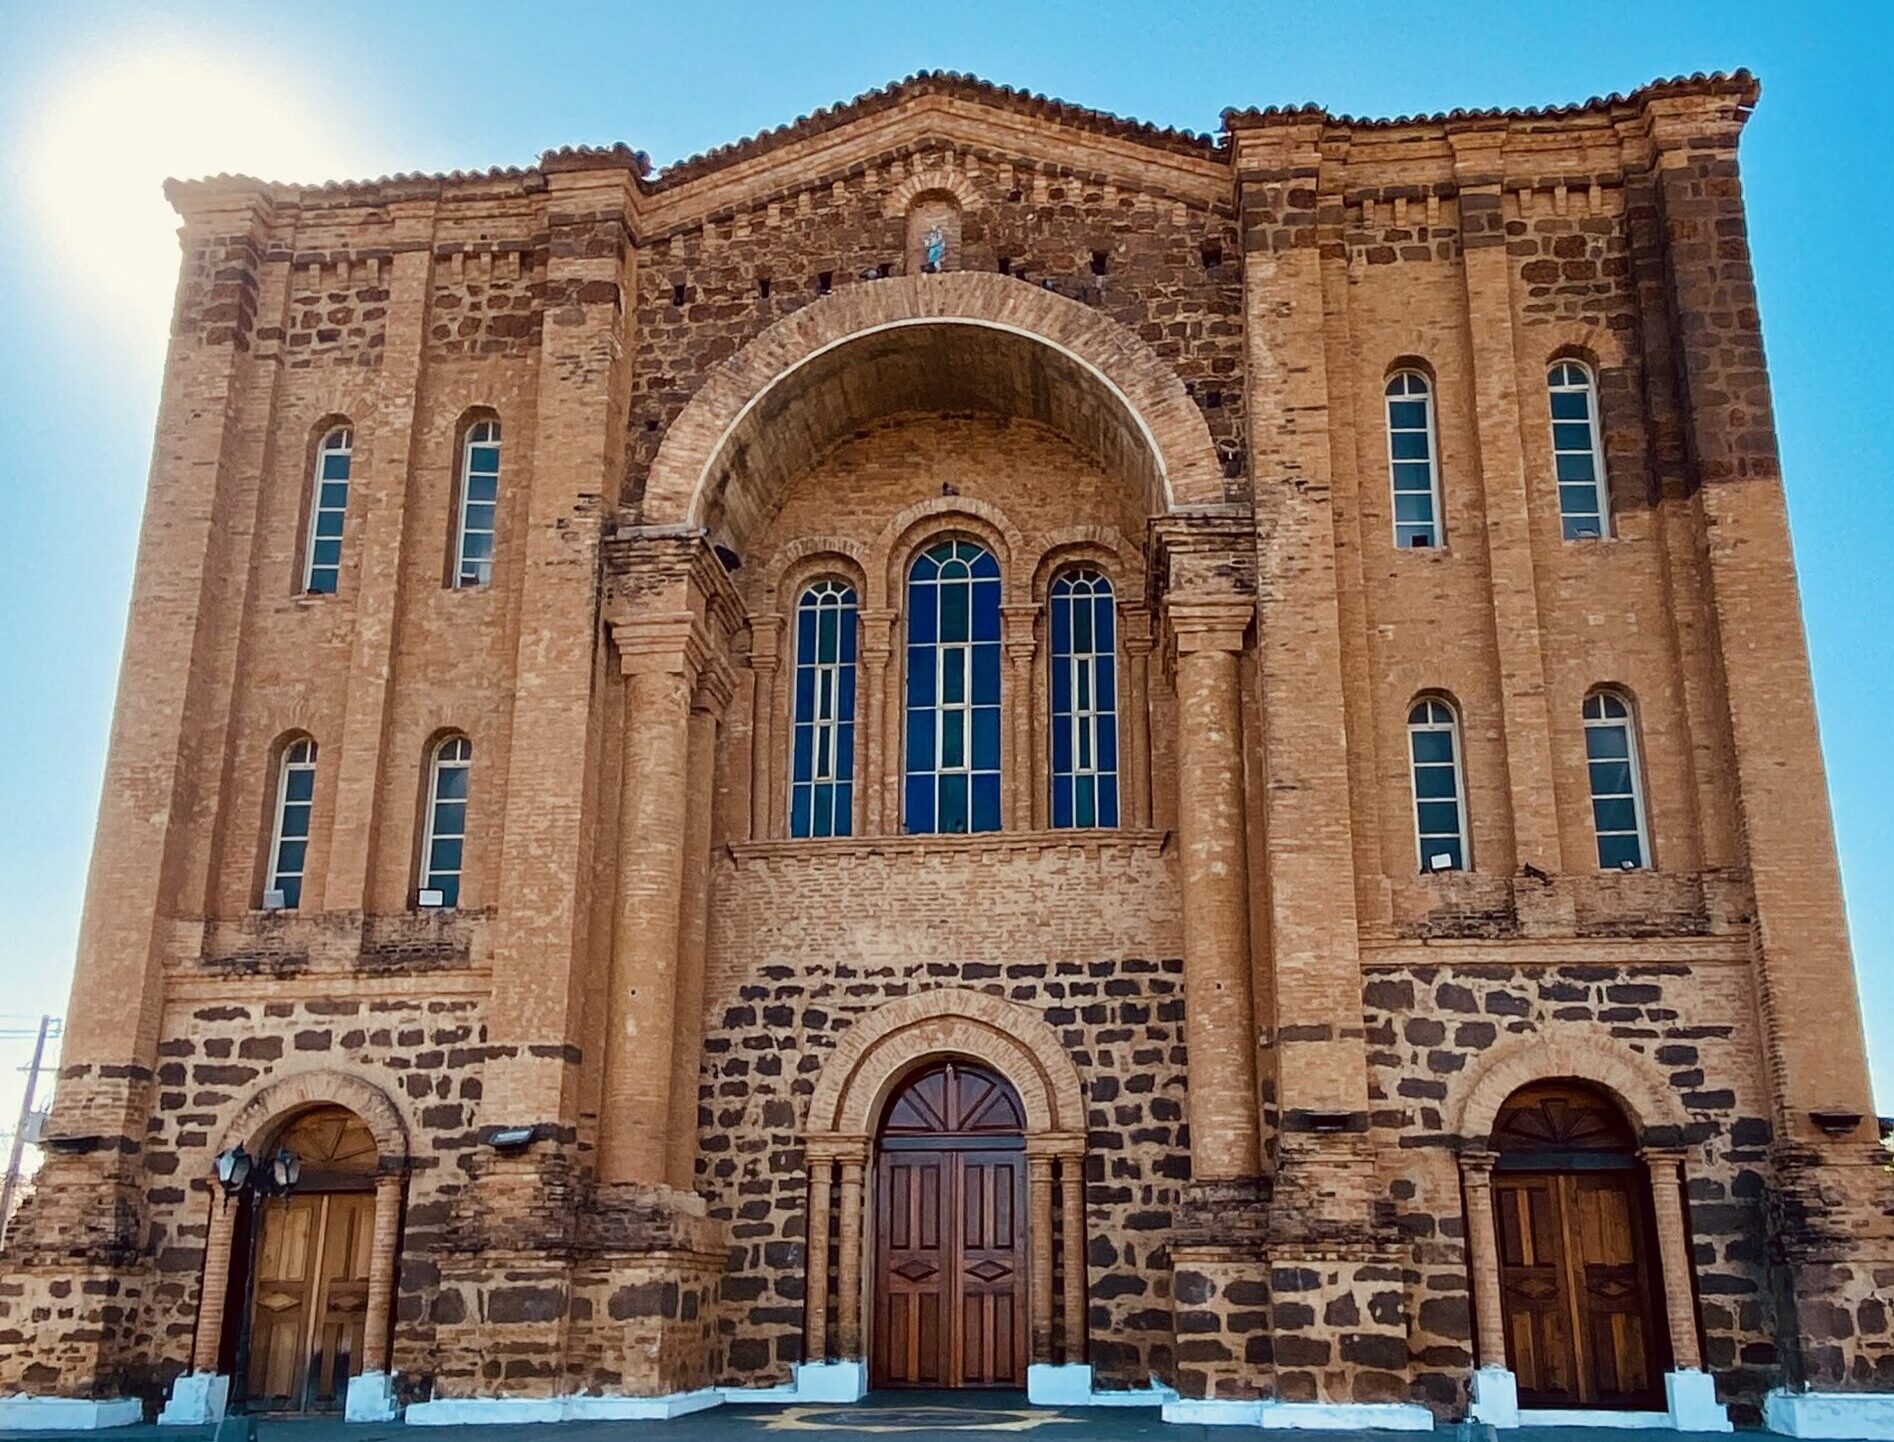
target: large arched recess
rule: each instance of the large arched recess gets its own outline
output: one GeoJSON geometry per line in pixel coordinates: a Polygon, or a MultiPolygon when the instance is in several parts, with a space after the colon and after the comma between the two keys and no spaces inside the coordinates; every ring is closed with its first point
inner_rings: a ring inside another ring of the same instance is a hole
{"type": "Polygon", "coordinates": [[[1221,468],[1207,425],[1172,369],[1143,340],[1093,308],[1011,277],[988,273],[946,273],[856,283],[775,323],[715,371],[669,429],[647,477],[640,513],[643,523],[700,525],[740,552],[772,510],[783,488],[832,446],[881,417],[921,411],[978,412],[1031,419],[1050,425],[1143,495],[1147,514],[1223,502],[1221,468]]]}

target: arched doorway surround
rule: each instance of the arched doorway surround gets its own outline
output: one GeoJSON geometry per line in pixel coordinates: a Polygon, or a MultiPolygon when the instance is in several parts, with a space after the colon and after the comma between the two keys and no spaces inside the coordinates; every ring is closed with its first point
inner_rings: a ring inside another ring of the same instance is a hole
{"type": "MultiPolygon", "coordinates": [[[[247,1196],[227,1197],[214,1181],[192,1366],[194,1373],[215,1374],[232,1363],[237,1333],[225,1324],[230,1301],[250,1309],[265,1278],[253,1270],[253,1253],[268,1258],[296,1250],[288,1244],[299,1238],[319,1273],[329,1259],[337,1282],[333,1296],[301,1295],[296,1287],[277,1287],[267,1301],[278,1320],[292,1312],[303,1319],[302,1336],[308,1340],[324,1328],[356,1351],[335,1387],[319,1389],[322,1402],[339,1404],[348,1373],[385,1378],[388,1372],[398,1233],[409,1148],[406,1125],[396,1105],[370,1082],[341,1072],[317,1070],[286,1077],[259,1090],[231,1121],[215,1146],[217,1154],[239,1143],[258,1158],[287,1143],[305,1162],[300,1194],[311,1201],[287,1224],[296,1236],[264,1237],[255,1225],[257,1204],[247,1196]],[[239,1285],[232,1298],[233,1260],[239,1285]]],[[[291,1257],[286,1272],[308,1270],[291,1257]]],[[[314,1395],[304,1381],[297,1393],[314,1395]]]]}
{"type": "Polygon", "coordinates": [[[1473,1294],[1479,1367],[1508,1370],[1506,1267],[1495,1195],[1496,1177],[1508,1170],[1532,1171],[1532,1161],[1506,1163],[1509,1150],[1517,1155],[1519,1107],[1545,1100],[1536,1090],[1560,1082],[1607,1101],[1623,1120],[1622,1148],[1632,1148],[1644,1167],[1632,1203],[1640,1213],[1647,1207],[1657,1257],[1647,1281],[1669,1345],[1670,1366],[1681,1371],[1701,1371],[1702,1362],[1695,1310],[1688,1232],[1683,1212],[1688,1114],[1660,1071],[1652,1062],[1611,1039],[1580,1034],[1520,1036],[1496,1048],[1460,1078],[1444,1106],[1447,1132],[1460,1138],[1459,1158],[1467,1228],[1468,1263],[1473,1294]]]}
{"type": "Polygon", "coordinates": [[[1172,369],[1140,338],[1091,307],[1008,276],[955,271],[854,284],[773,324],[712,373],[667,431],[647,476],[640,511],[642,524],[703,526],[740,552],[786,478],[865,418],[860,405],[872,404],[880,415],[906,409],[972,409],[1033,416],[1051,425],[1143,489],[1147,515],[1224,502],[1222,470],[1206,421],[1172,369]],[[802,405],[813,395],[847,401],[802,405]],[[850,384],[858,376],[873,376],[873,385],[850,384]]]}
{"type": "Polygon", "coordinates": [[[1054,1032],[1038,1015],[998,997],[961,988],[940,988],[887,1003],[854,1023],[827,1059],[811,1096],[805,1138],[809,1178],[805,1362],[864,1360],[864,1319],[874,1278],[864,1223],[877,1129],[896,1090],[932,1060],[961,1059],[991,1071],[1013,1088],[1023,1119],[1027,1182],[1026,1239],[1029,1361],[1055,1361],[1055,1295],[1061,1302],[1064,1362],[1084,1361],[1086,1328],[1085,1227],[1085,1103],[1080,1077],[1054,1032]],[[1060,1233],[1055,1233],[1054,1186],[1059,1192],[1060,1233]]]}

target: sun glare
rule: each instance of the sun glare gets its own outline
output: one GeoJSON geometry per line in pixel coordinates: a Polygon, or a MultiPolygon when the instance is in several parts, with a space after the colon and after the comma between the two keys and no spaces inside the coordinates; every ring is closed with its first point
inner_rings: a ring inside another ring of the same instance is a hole
{"type": "Polygon", "coordinates": [[[75,301],[145,338],[162,335],[170,314],[179,260],[178,218],[161,192],[163,180],[232,172],[285,181],[312,181],[372,175],[388,168],[340,116],[318,109],[288,73],[262,74],[237,62],[179,48],[144,51],[87,65],[48,87],[48,99],[28,128],[22,175],[36,237],[75,288],[75,301]]]}

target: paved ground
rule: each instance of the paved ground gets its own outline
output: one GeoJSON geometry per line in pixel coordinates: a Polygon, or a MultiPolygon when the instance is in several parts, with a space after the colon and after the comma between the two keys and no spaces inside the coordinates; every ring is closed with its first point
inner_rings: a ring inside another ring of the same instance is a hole
{"type": "MultiPolygon", "coordinates": [[[[336,1420],[258,1420],[255,1442],[803,1442],[804,1437],[827,1436],[851,1442],[887,1437],[909,1442],[1175,1442],[1236,1442],[1258,1430],[1163,1424],[1156,1408],[1051,1409],[1027,1407],[1018,1393],[876,1394],[858,1405],[773,1407],[729,1405],[669,1421],[603,1422],[405,1429],[401,1424],[347,1426],[336,1420]]],[[[1668,1431],[1524,1428],[1504,1436],[1504,1442],[1677,1442],[1686,1435],[1668,1431]]],[[[0,1439],[109,1438],[113,1442],[207,1442],[210,1430],[137,1426],[100,1433],[0,1433],[0,1439]]],[[[1415,1434],[1303,1432],[1297,1442],[1395,1442],[1415,1434]]],[[[1431,1434],[1438,1442],[1498,1442],[1489,1429],[1444,1425],[1431,1434]]]]}

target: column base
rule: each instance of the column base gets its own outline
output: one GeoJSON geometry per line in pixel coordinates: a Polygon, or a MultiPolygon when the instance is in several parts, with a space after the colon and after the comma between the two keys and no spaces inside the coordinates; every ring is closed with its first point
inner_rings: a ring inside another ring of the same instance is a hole
{"type": "Polygon", "coordinates": [[[654,1397],[580,1395],[546,1398],[481,1397],[442,1399],[407,1406],[404,1419],[409,1426],[486,1425],[575,1421],[664,1420],[718,1406],[724,1400],[719,1389],[709,1388],[654,1397]]]}
{"type": "MultiPolygon", "coordinates": [[[[1725,1407],[1716,1400],[1714,1378],[1702,1371],[1679,1370],[1665,1374],[1667,1411],[1519,1408],[1516,1375],[1504,1368],[1482,1367],[1474,1374],[1471,1419],[1498,1428],[1538,1427],[1542,1426],[1669,1430],[1704,1433],[1734,1431],[1725,1407]]],[[[1858,1432],[1840,1432],[1820,1435],[1856,1437],[1867,1435],[1858,1432]]]]}
{"type": "Polygon", "coordinates": [[[1153,1379],[1150,1388],[1099,1391],[1094,1389],[1091,1364],[1073,1363],[1064,1364],[1034,1363],[1028,1368],[1027,1393],[1029,1404],[1043,1406],[1154,1407],[1178,1400],[1177,1391],[1153,1379]]]}
{"type": "Polygon", "coordinates": [[[0,1397],[0,1431],[71,1431],[94,1430],[137,1424],[143,1420],[142,1404],[134,1398],[100,1400],[36,1396],[17,1394],[9,1397],[0,1397]]]}
{"type": "Polygon", "coordinates": [[[231,1379],[225,1375],[201,1372],[190,1372],[179,1375],[173,1382],[170,1394],[157,1419],[158,1425],[214,1425],[225,1416],[231,1379]]]}
{"type": "Polygon", "coordinates": [[[365,1372],[349,1379],[345,1402],[344,1421],[351,1422],[391,1422],[400,1416],[401,1410],[395,1399],[392,1376],[385,1372],[365,1372]]]}
{"type": "Polygon", "coordinates": [[[1433,1431],[1434,1417],[1427,1407],[1404,1403],[1354,1403],[1284,1402],[1273,1399],[1177,1399],[1163,1403],[1161,1415],[1163,1422],[1211,1426],[1224,1425],[1253,1426],[1271,1430],[1357,1431],[1366,1430],[1433,1431]]]}
{"type": "Polygon", "coordinates": [[[1482,1366],[1475,1371],[1472,1384],[1472,1403],[1469,1414],[1472,1420],[1498,1428],[1518,1428],[1520,1421],[1516,1376],[1506,1367],[1482,1366]]]}
{"type": "Polygon", "coordinates": [[[867,1393],[867,1364],[860,1360],[796,1364],[793,1382],[772,1387],[752,1388],[730,1387],[721,1389],[723,1400],[732,1404],[783,1405],[803,1403],[852,1404],[860,1401],[867,1393]]]}
{"type": "Polygon", "coordinates": [[[1793,1392],[1778,1388],[1767,1394],[1764,1403],[1764,1424],[1769,1431],[1803,1438],[1841,1438],[1894,1439],[1894,1393],[1793,1392]]]}

